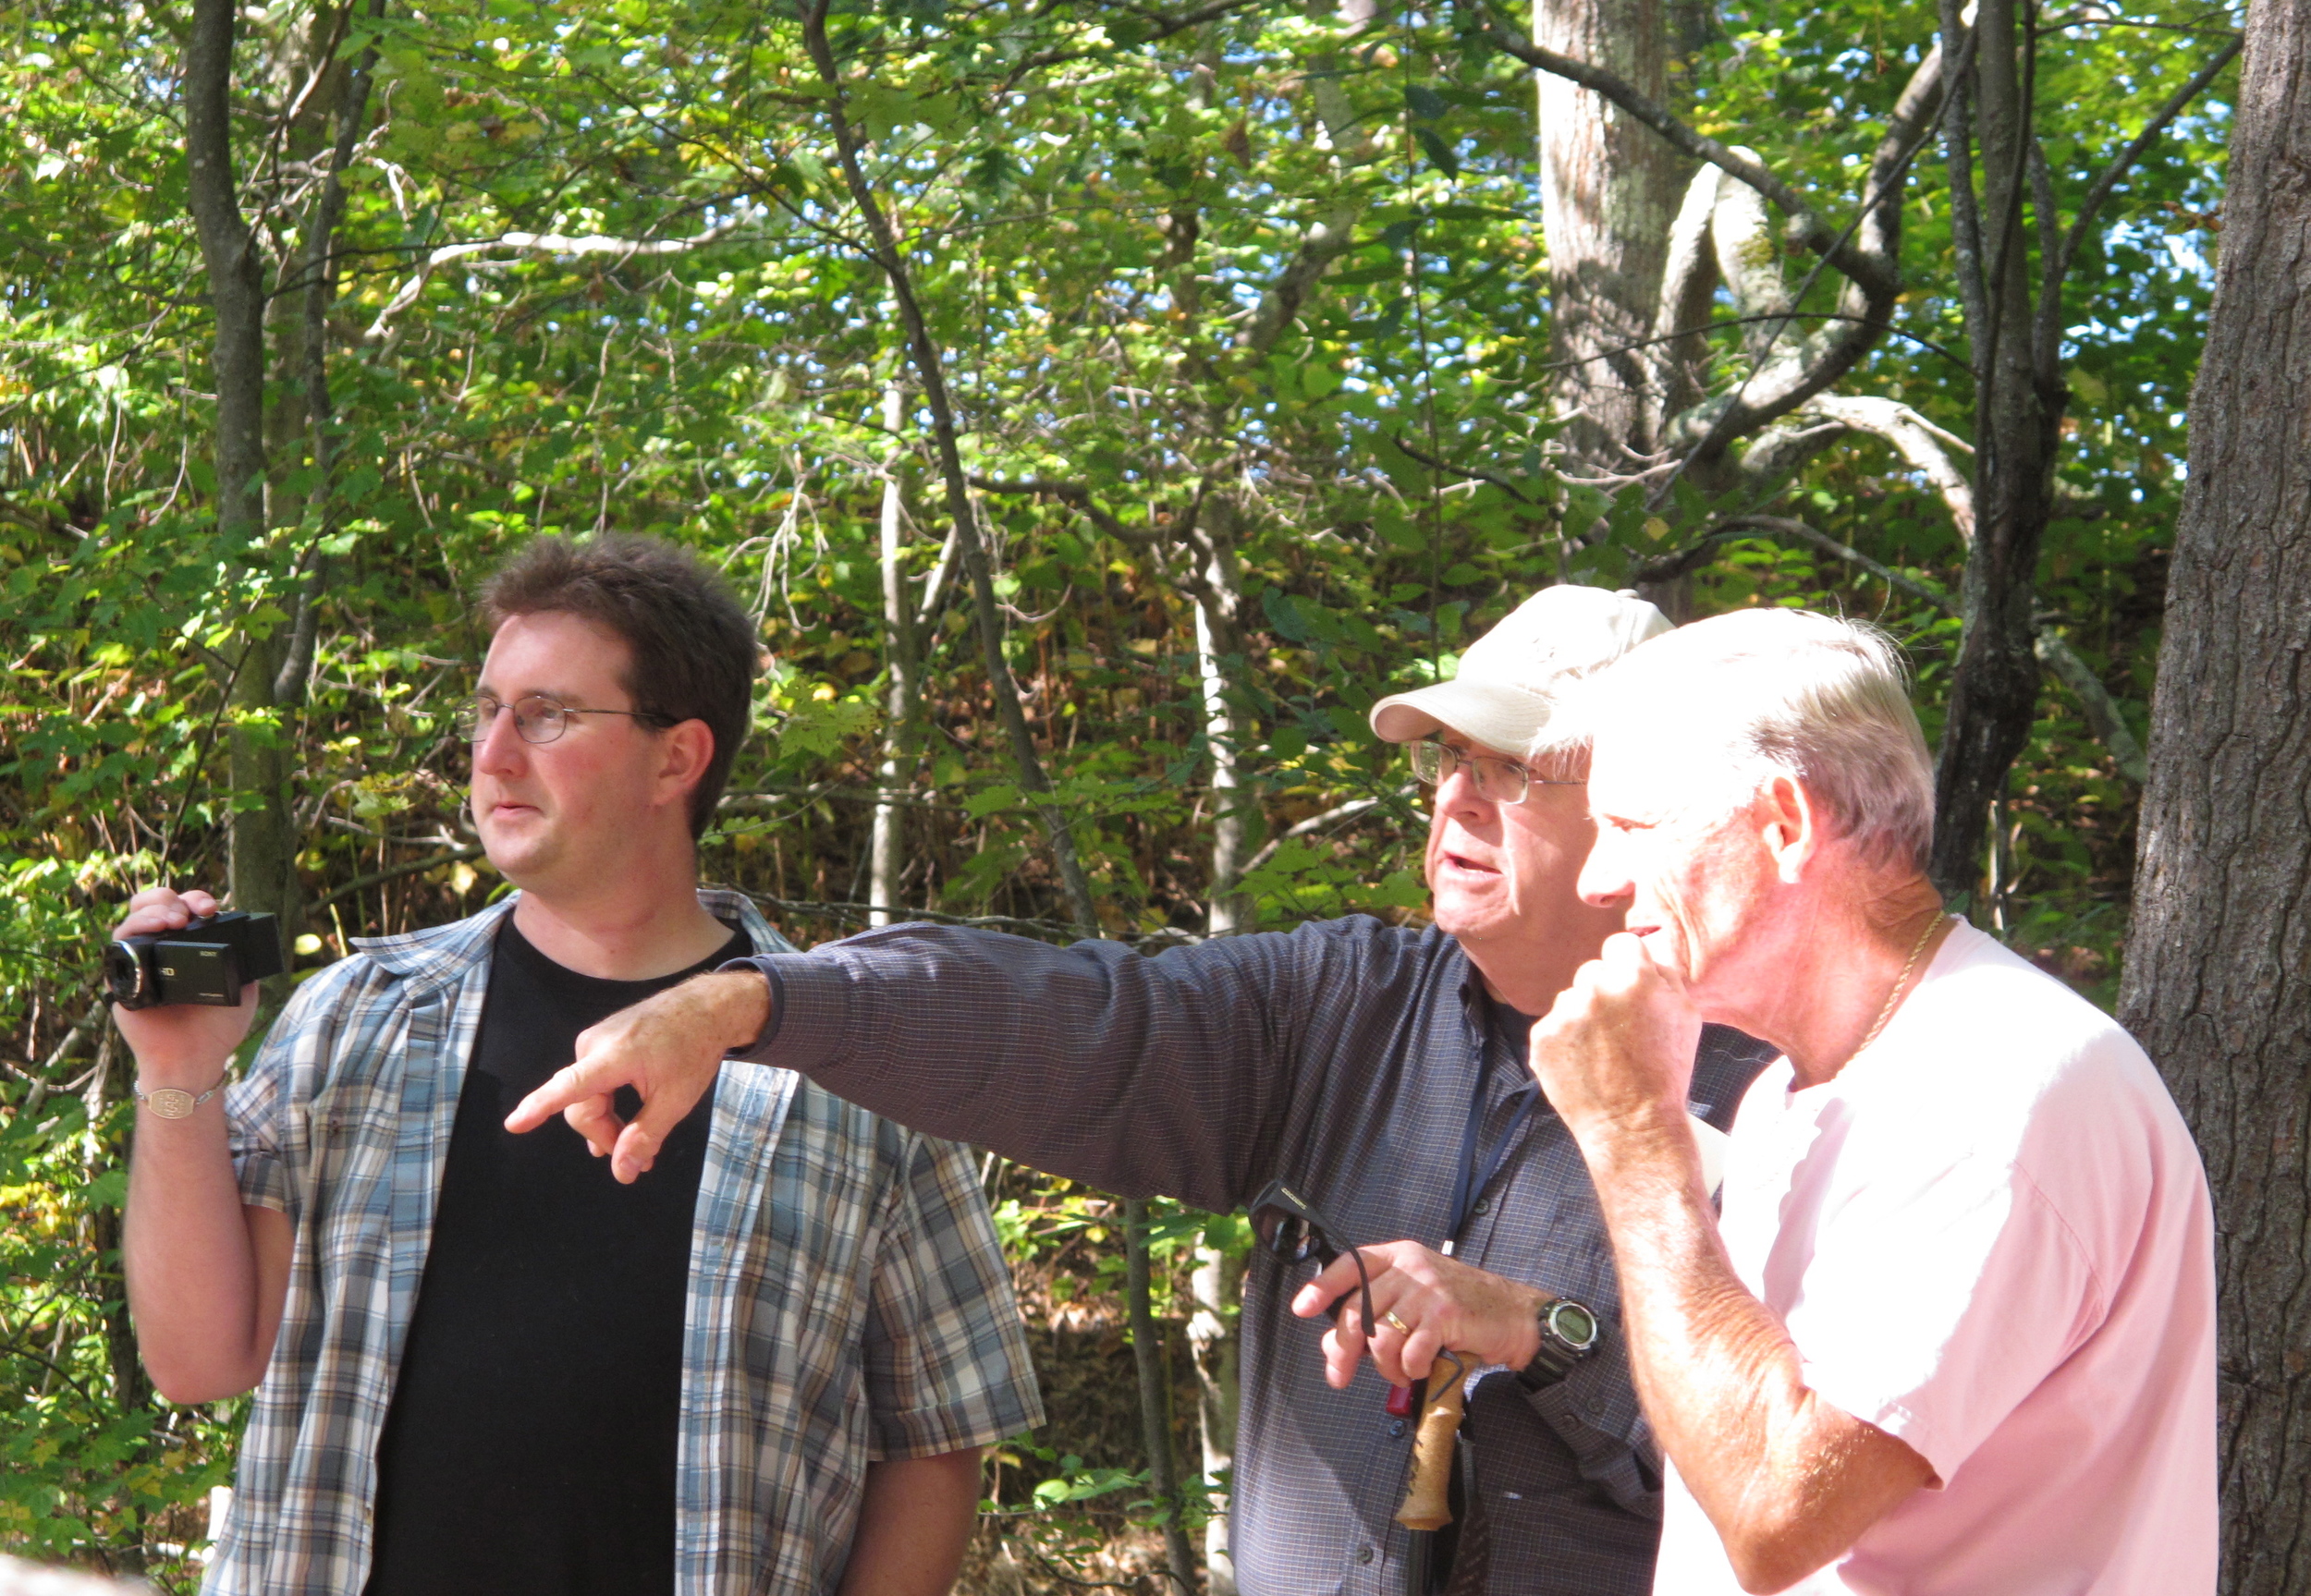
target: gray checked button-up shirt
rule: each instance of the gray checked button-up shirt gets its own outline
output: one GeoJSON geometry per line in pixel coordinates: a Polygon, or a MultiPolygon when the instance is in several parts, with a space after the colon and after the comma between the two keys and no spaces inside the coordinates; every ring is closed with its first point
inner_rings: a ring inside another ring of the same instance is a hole
{"type": "MultiPolygon", "coordinates": [[[[1658,1530],[1657,1451],[1632,1392],[1609,1245],[1581,1153],[1546,1103],[1519,1116],[1531,1082],[1496,1027],[1474,969],[1451,937],[1355,918],[1212,942],[1147,958],[1119,945],[1089,941],[1063,949],[998,934],[917,925],[887,928],[805,954],[756,957],[777,989],[773,1027],[744,1056],[792,1068],[889,1117],[1128,1196],[1165,1193],[1215,1212],[1241,1207],[1271,1178],[1289,1176],[1353,1243],[1446,1240],[1473,1103],[1479,1103],[1480,1148],[1509,1131],[1506,1157],[1472,1203],[1456,1252],[1477,1266],[1579,1299],[1599,1313],[1601,1346],[1561,1383],[1530,1394],[1503,1370],[1475,1379],[1467,1419],[1474,1495],[1453,1590],[1638,1596],[1648,1590],[1658,1530]]],[[[1409,1538],[1393,1521],[1405,1484],[1411,1427],[1385,1412],[1388,1388],[1367,1364],[1348,1392],[1327,1387],[1316,1344],[1322,1326],[1292,1317],[1288,1302],[1310,1273],[1262,1255],[1247,1273],[1231,1544],[1244,1596],[1400,1596],[1409,1538]]],[[[1695,1108],[1723,1119],[1771,1050],[1713,1027],[1696,1066],[1695,1108]]]]}

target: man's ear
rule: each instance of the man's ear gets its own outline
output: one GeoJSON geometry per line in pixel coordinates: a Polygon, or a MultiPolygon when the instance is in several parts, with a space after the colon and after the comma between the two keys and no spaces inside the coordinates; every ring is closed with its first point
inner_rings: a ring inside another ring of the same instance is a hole
{"type": "Polygon", "coordinates": [[[658,739],[663,760],[657,776],[662,788],[686,803],[689,796],[704,774],[713,758],[715,745],[714,733],[703,721],[692,717],[663,731],[658,739]]]}
{"type": "Polygon", "coordinates": [[[1757,814],[1762,838],[1780,883],[1797,885],[1812,855],[1818,849],[1822,839],[1815,809],[1802,784],[1789,774],[1778,774],[1758,793],[1757,814]]]}

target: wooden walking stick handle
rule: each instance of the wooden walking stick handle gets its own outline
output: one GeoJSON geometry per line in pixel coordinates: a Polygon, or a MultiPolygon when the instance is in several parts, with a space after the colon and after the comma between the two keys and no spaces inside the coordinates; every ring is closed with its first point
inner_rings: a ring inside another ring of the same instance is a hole
{"type": "Polygon", "coordinates": [[[1449,1495],[1455,1454],[1455,1438],[1463,1416],[1465,1363],[1451,1352],[1440,1352],[1432,1367],[1413,1445],[1410,1484],[1395,1520],[1410,1529],[1435,1530],[1452,1522],[1449,1495]]]}

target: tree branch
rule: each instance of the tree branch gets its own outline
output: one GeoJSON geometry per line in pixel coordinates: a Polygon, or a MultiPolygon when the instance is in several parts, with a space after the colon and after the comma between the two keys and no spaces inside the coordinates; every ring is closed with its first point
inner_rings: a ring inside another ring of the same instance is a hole
{"type": "Polygon", "coordinates": [[[2242,48],[2243,37],[2234,34],[2210,63],[2178,91],[2101,174],[2090,189],[2065,239],[2054,269],[2047,274],[2058,281],[2065,276],[2096,218],[2119,182],[2188,104],[2207,88],[2242,48]]]}
{"type": "Polygon", "coordinates": [[[1906,462],[1925,475],[1944,502],[1962,542],[1971,544],[1975,534],[1975,516],[1972,482],[1951,457],[1949,445],[1971,454],[1971,446],[1933,424],[1910,407],[1889,398],[1867,396],[1820,395],[1809,402],[1805,410],[1883,439],[1894,447],[1906,462]]]}
{"type": "Polygon", "coordinates": [[[1239,874],[1246,877],[1269,861],[1286,841],[1292,840],[1358,817],[1384,804],[1414,797],[1418,789],[1415,784],[1390,793],[1352,799],[1299,822],[1269,840],[1244,863],[1239,874]]]}
{"type": "MultiPolygon", "coordinates": [[[[1852,368],[1886,330],[1898,296],[1901,213],[1898,195],[1915,155],[1933,131],[1937,109],[1946,104],[1945,86],[1964,73],[1975,44],[1969,32],[1951,67],[1938,41],[1912,74],[1877,145],[1860,205],[1840,239],[1860,238],[1859,253],[1884,267],[1877,284],[1852,277],[1839,302],[1842,323],[1804,341],[1780,360],[1769,359],[1784,330],[1777,323],[1753,357],[1756,363],[1734,392],[1710,399],[1676,419],[1663,433],[1678,445],[1695,440],[1652,495],[1655,504],[1664,501],[1673,482],[1695,463],[1710,473],[1735,439],[1755,431],[1826,391],[1852,368]]],[[[1825,253],[1786,302],[1800,304],[1832,257],[1825,253]]]]}
{"type": "Polygon", "coordinates": [[[373,343],[385,337],[394,318],[417,300],[434,272],[457,261],[503,251],[577,256],[616,255],[621,263],[639,256],[666,256],[688,252],[724,239],[748,218],[742,210],[735,210],[723,220],[689,238],[666,239],[630,239],[599,235],[576,236],[511,232],[494,239],[466,242],[436,248],[397,291],[363,335],[364,341],[373,343]]]}
{"type": "MultiPolygon", "coordinates": [[[[315,206],[305,251],[303,396],[312,449],[319,525],[314,542],[330,532],[335,457],[335,418],[327,370],[327,315],[336,298],[335,238],[345,210],[344,174],[350,164],[363,125],[378,53],[373,43],[364,50],[347,82],[330,164],[315,206]]],[[[325,562],[310,544],[300,558],[310,566],[300,580],[289,647],[271,687],[275,704],[301,702],[316,648],[320,601],[326,579],[325,562]]],[[[370,0],[370,20],[383,18],[386,0],[370,0]]],[[[351,17],[353,5],[346,6],[337,23],[339,36],[351,17]]]]}
{"type": "Polygon", "coordinates": [[[974,488],[1000,496],[1037,496],[1057,499],[1083,515],[1102,532],[1130,546],[1143,548],[1153,542],[1153,535],[1127,528],[1119,518],[1097,505],[1086,484],[1046,479],[1005,480],[973,476],[968,480],[974,488]]]}
{"type": "Polygon", "coordinates": [[[315,911],[383,883],[446,864],[473,859],[482,856],[484,850],[479,845],[469,845],[391,866],[353,879],[315,898],[307,908],[315,911]]]}
{"type": "Polygon", "coordinates": [[[1528,494],[1504,478],[1478,469],[1458,466],[1420,450],[1399,433],[1391,440],[1398,448],[1416,462],[1433,469],[1468,481],[1483,481],[1499,488],[1522,504],[1539,507],[1528,494]]]}
{"type": "Polygon", "coordinates": [[[1135,47],[1157,42],[1219,18],[1255,4],[1260,0],[1217,0],[1177,18],[1148,12],[1131,6],[1117,6],[1153,23],[1149,30],[1133,38],[1127,46],[1108,45],[1105,51],[1082,48],[1050,51],[1024,56],[1007,72],[1002,81],[1007,84],[1015,83],[1029,72],[1091,58],[1121,47],[1135,47]]]}
{"type": "Polygon", "coordinates": [[[2125,720],[2118,703],[2091,667],[2060,634],[2042,623],[2034,631],[2033,641],[2035,655],[2067,685],[2078,699],[2097,738],[2112,756],[2123,774],[2138,787],[2147,782],[2147,760],[2145,749],[2125,720]]]}
{"type": "Polygon", "coordinates": [[[1266,356],[1293,322],[1324,273],[1352,248],[1354,225],[1367,205],[1358,201],[1336,206],[1329,214],[1311,225],[1296,254],[1262,296],[1239,341],[1239,349],[1254,358],[1266,356]]]}
{"type": "Polygon", "coordinates": [[[951,522],[933,570],[926,579],[918,614],[914,623],[918,629],[918,653],[927,652],[930,632],[938,617],[939,608],[958,558],[958,542],[960,528],[951,522]]]}
{"type": "MultiPolygon", "coordinates": [[[[1979,198],[1975,188],[1970,114],[1972,84],[1967,71],[1961,69],[1950,75],[1940,121],[1950,186],[1950,223],[1963,326],[1972,335],[1987,323],[1987,289],[1984,275],[1979,198]]],[[[1975,35],[1960,0],[1938,0],[1939,41],[1947,56],[1963,37],[1970,47],[1975,35]]]]}
{"type": "Polygon", "coordinates": [[[1018,685],[1004,652],[1002,625],[958,445],[954,408],[945,380],[943,360],[924,317],[893,226],[865,175],[860,158],[861,140],[847,114],[845,86],[825,30],[830,0],[802,0],[801,18],[806,51],[828,95],[826,107],[846,186],[869,228],[872,258],[889,282],[931,420],[935,456],[956,533],[958,550],[972,591],[973,609],[992,694],[1009,741],[1020,786],[1033,797],[1045,828],[1061,884],[1082,935],[1095,936],[1100,932],[1095,908],[1066,812],[1058,806],[1025,717],[1018,685]]]}

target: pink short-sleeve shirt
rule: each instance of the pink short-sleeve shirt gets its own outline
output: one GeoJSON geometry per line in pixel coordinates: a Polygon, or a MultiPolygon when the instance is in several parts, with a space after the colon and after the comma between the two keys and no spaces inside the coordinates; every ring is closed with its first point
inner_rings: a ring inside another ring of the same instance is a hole
{"type": "MultiPolygon", "coordinates": [[[[1728,1153],[1721,1228],[1739,1278],[1787,1324],[1812,1391],[1914,1447],[1938,1476],[1796,1591],[1924,1596],[2194,1596],[2214,1590],[2217,1550],[2212,1214],[2201,1160],[2162,1081],[2137,1045],[2108,1017],[1978,931],[1957,925],[1881,1037],[1829,1082],[1794,1092],[1787,1059],[1769,1066],[1744,1098],[1728,1153]]],[[[1730,1596],[1740,1590],[1713,1528],[1671,1470],[1656,1596],[1730,1596]]]]}

